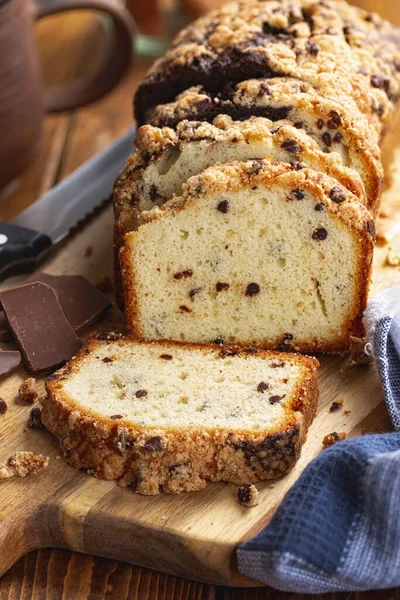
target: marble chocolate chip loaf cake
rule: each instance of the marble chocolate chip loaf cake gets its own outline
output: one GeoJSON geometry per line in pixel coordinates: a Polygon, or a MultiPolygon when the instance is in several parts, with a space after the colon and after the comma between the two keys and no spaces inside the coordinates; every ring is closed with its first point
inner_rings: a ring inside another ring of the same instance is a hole
{"type": "Polygon", "coordinates": [[[318,399],[317,360],[307,357],[268,352],[252,347],[185,345],[168,342],[143,342],[110,334],[99,334],[92,338],[70,363],[48,379],[46,385],[48,396],[42,400],[42,420],[47,429],[57,437],[66,460],[76,468],[83,468],[98,478],[113,479],[141,494],[153,495],[163,491],[171,493],[200,490],[210,482],[225,481],[240,485],[280,477],[297,462],[309,426],[315,414],[318,399]]]}
{"type": "Polygon", "coordinates": [[[363,333],[361,319],[366,302],[371,270],[374,239],[374,224],[370,213],[354,195],[329,176],[305,168],[300,171],[286,163],[272,163],[267,160],[253,160],[214,166],[191,178],[183,187],[183,195],[142,214],[142,224],[137,231],[127,234],[121,256],[125,295],[125,312],[128,329],[133,336],[151,339],[170,339],[186,342],[222,342],[308,352],[340,352],[348,349],[351,335],[361,337],[363,333]]]}
{"type": "Polygon", "coordinates": [[[383,178],[380,143],[398,102],[400,87],[400,31],[389,23],[342,0],[250,0],[227,4],[194,22],[176,36],[167,54],[156,61],[135,94],[135,111],[139,125],[137,150],[116,182],[114,197],[115,219],[114,249],[116,281],[120,305],[124,286],[127,322],[132,335],[192,342],[217,340],[305,351],[341,352],[349,349],[350,335],[364,336],[361,319],[368,295],[374,237],[374,220],[379,207],[383,178]]]}

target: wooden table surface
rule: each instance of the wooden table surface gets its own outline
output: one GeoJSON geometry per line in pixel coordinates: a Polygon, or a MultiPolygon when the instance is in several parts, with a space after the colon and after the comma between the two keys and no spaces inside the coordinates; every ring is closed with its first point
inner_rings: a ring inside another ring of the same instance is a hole
{"type": "MultiPolygon", "coordinates": [[[[0,580],[0,600],[101,600],[299,600],[307,596],[282,593],[266,588],[248,590],[221,588],[182,579],[120,562],[58,549],[44,549],[30,553],[18,561],[0,580]]],[[[89,106],[75,111],[46,117],[41,151],[33,164],[0,198],[0,220],[11,219],[43,193],[104,147],[132,123],[132,99],[133,91],[150,64],[150,60],[140,59],[135,62],[125,79],[107,96],[89,106]]],[[[98,22],[85,13],[71,12],[67,16],[63,15],[42,21],[36,29],[46,83],[58,83],[87,72],[101,36],[98,22]]],[[[400,4],[391,0],[359,0],[354,3],[382,14],[400,25],[400,4]]],[[[345,600],[360,598],[367,600],[400,600],[400,589],[356,594],[328,594],[323,598],[345,600]]]]}

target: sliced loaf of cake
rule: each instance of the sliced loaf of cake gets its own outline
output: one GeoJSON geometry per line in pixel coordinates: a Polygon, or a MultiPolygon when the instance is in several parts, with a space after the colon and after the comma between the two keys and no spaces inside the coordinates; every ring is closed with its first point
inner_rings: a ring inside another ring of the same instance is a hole
{"type": "Polygon", "coordinates": [[[65,459],[76,468],[83,468],[99,478],[114,479],[142,494],[175,493],[202,489],[210,482],[226,481],[240,485],[283,476],[295,463],[316,410],[318,396],[317,361],[308,357],[267,352],[253,348],[241,348],[229,346],[184,345],[167,342],[152,342],[138,341],[111,334],[99,334],[90,339],[78,355],[46,382],[48,396],[42,400],[42,422],[59,440],[65,459]]]}
{"type": "Polygon", "coordinates": [[[184,184],[182,196],[142,214],[146,222],[135,232],[127,234],[121,256],[125,293],[125,311],[128,328],[134,336],[152,339],[173,339],[186,342],[223,342],[302,351],[338,352],[348,350],[351,336],[363,336],[362,316],[368,294],[375,232],[372,216],[353,194],[328,176],[309,169],[296,170],[292,165],[259,159],[210,167],[184,184]]]}
{"type": "Polygon", "coordinates": [[[202,87],[192,88],[183,93],[172,103],[158,106],[150,119],[150,123],[159,127],[167,126],[175,128],[182,119],[212,121],[217,114],[226,114],[237,120],[244,120],[254,115],[265,117],[275,121],[285,119],[304,131],[317,142],[323,152],[340,154],[343,164],[358,172],[364,184],[370,210],[375,214],[378,210],[383,178],[383,171],[377,133],[357,111],[353,101],[349,98],[325,99],[320,93],[318,89],[293,78],[275,78],[246,80],[234,86],[229,86],[218,95],[207,93],[202,87]]]}
{"type": "Polygon", "coordinates": [[[126,233],[137,228],[138,217],[141,212],[163,204],[174,196],[181,193],[183,183],[209,166],[234,160],[266,159],[294,164],[297,170],[308,167],[328,174],[336,179],[338,183],[353,192],[362,202],[366,203],[364,187],[357,172],[344,165],[338,153],[325,153],[312,138],[286,121],[273,122],[268,119],[253,117],[244,122],[234,121],[225,114],[214,118],[213,124],[196,121],[181,121],[175,131],[168,128],[157,128],[147,125],[140,128],[136,140],[136,153],[129,158],[126,169],[117,181],[114,192],[115,223],[114,244],[116,287],[120,292],[119,251],[126,233]]]}

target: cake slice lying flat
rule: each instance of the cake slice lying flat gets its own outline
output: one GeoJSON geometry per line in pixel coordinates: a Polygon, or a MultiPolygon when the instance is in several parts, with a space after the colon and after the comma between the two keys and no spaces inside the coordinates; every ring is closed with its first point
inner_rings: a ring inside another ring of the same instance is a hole
{"type": "MultiPolygon", "coordinates": [[[[367,201],[362,181],[356,171],[347,167],[336,152],[331,154],[324,152],[312,138],[286,121],[274,122],[264,118],[253,117],[244,122],[234,121],[227,115],[221,115],[212,122],[182,121],[175,130],[168,128],[155,128],[148,125],[140,128],[136,140],[136,152],[128,160],[126,169],[121,175],[115,186],[114,197],[115,214],[114,251],[117,259],[125,234],[137,228],[138,217],[141,212],[163,204],[174,196],[181,194],[183,184],[192,176],[217,163],[258,158],[297,164],[297,168],[306,166],[328,174],[351,191],[363,202],[367,201]]],[[[119,262],[115,260],[116,281],[119,282],[119,262]]]]}
{"type": "Polygon", "coordinates": [[[183,196],[142,215],[149,221],[125,236],[126,244],[121,253],[128,330],[135,336],[151,339],[173,339],[186,342],[210,342],[221,340],[228,343],[253,344],[268,348],[282,348],[304,351],[340,352],[349,349],[350,336],[363,337],[362,316],[368,294],[373,248],[374,224],[370,213],[352,194],[328,176],[306,169],[298,171],[286,164],[258,160],[214,166],[184,184],[183,196]]]}
{"type": "Polygon", "coordinates": [[[212,121],[217,114],[226,114],[237,120],[244,120],[253,115],[265,117],[274,121],[285,119],[304,131],[318,143],[322,152],[340,154],[343,165],[350,167],[359,173],[365,187],[369,209],[375,214],[378,209],[383,179],[383,173],[380,150],[378,145],[379,137],[364,115],[359,112],[354,102],[350,99],[339,95],[336,99],[323,97],[318,88],[293,78],[275,78],[246,80],[228,88],[217,96],[207,93],[200,85],[185,91],[172,103],[158,106],[150,119],[150,123],[159,127],[165,126],[174,127],[183,119],[212,121]]]}
{"type": "Polygon", "coordinates": [[[60,441],[65,458],[75,467],[85,469],[100,478],[114,479],[142,494],[156,494],[162,491],[173,493],[203,489],[209,481],[225,481],[239,484],[280,477],[290,469],[298,459],[305,436],[316,410],[318,395],[317,374],[318,362],[313,358],[230,346],[181,345],[169,342],[152,342],[138,341],[113,334],[99,334],[91,338],[75,359],[46,381],[47,398],[43,400],[42,422],[60,441]]]}

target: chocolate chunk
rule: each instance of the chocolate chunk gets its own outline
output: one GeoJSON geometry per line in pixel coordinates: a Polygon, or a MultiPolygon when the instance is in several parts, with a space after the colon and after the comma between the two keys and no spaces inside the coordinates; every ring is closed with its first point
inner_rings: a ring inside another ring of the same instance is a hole
{"type": "Polygon", "coordinates": [[[305,192],[299,189],[293,189],[291,193],[297,200],[301,200],[304,199],[305,195],[305,192]]]}
{"type": "Polygon", "coordinates": [[[263,160],[261,159],[257,160],[255,160],[253,161],[251,166],[248,171],[248,173],[251,177],[251,175],[256,175],[262,170],[263,166],[263,160]]]}
{"type": "Polygon", "coordinates": [[[259,348],[249,347],[248,348],[244,348],[244,352],[247,354],[257,354],[259,352],[259,348]]]}
{"type": "Polygon", "coordinates": [[[173,356],[169,354],[161,354],[160,357],[161,359],[168,360],[172,360],[173,358],[173,356]]]}
{"type": "Polygon", "coordinates": [[[274,395],[274,396],[269,397],[269,402],[272,406],[273,405],[281,401],[285,396],[274,395]]]}
{"type": "Polygon", "coordinates": [[[311,38],[307,41],[306,46],[306,50],[309,54],[313,56],[317,56],[319,52],[320,48],[316,42],[312,39],[311,38]]]}
{"type": "Polygon", "coordinates": [[[322,120],[321,118],[317,120],[316,125],[319,130],[322,130],[325,124],[323,120],[323,118],[322,120]]]}
{"type": "Polygon", "coordinates": [[[322,203],[317,203],[314,208],[317,211],[323,211],[325,208],[324,204],[322,203]]]}
{"type": "Polygon", "coordinates": [[[343,399],[340,399],[336,401],[333,401],[330,407],[329,412],[335,412],[342,408],[344,403],[343,399]]]}
{"type": "Polygon", "coordinates": [[[324,228],[319,228],[315,230],[312,235],[312,239],[316,240],[317,241],[322,241],[326,239],[328,234],[327,230],[324,228]]]}
{"type": "Polygon", "coordinates": [[[285,362],[280,362],[282,363],[271,363],[271,368],[283,368],[285,366],[285,362]]]}
{"type": "Polygon", "coordinates": [[[191,277],[192,277],[193,273],[192,270],[188,269],[181,272],[175,273],[173,277],[174,277],[175,280],[185,279],[191,277]]]}
{"type": "Polygon", "coordinates": [[[256,283],[250,283],[247,287],[245,296],[251,297],[259,293],[260,291],[260,286],[256,283]]]}
{"type": "Polygon", "coordinates": [[[297,141],[295,140],[285,140],[281,145],[282,148],[291,153],[296,153],[300,152],[300,147],[297,141]]]}
{"type": "Polygon", "coordinates": [[[338,132],[334,135],[333,140],[334,142],[338,143],[342,142],[344,137],[342,133],[340,132],[338,132]]]}
{"type": "Polygon", "coordinates": [[[372,75],[371,78],[371,84],[374,88],[383,89],[386,91],[390,90],[389,89],[390,84],[389,80],[378,75],[372,75]]]}
{"type": "Polygon", "coordinates": [[[338,186],[334,186],[331,190],[329,194],[330,199],[334,202],[338,204],[343,203],[346,199],[346,197],[344,191],[338,186]]]}
{"type": "Polygon", "coordinates": [[[269,384],[263,381],[258,384],[257,389],[258,392],[264,393],[264,391],[268,390],[270,386],[269,385],[269,384]]]}
{"type": "Polygon", "coordinates": [[[226,291],[229,289],[230,285],[227,283],[218,282],[216,285],[216,290],[217,292],[226,291]]]}
{"type": "Polygon", "coordinates": [[[328,127],[331,129],[336,129],[340,126],[342,121],[341,116],[337,111],[333,110],[331,110],[329,114],[330,118],[327,123],[328,127]]]}
{"type": "Polygon", "coordinates": [[[106,357],[102,359],[102,362],[107,363],[112,363],[113,361],[113,359],[108,357],[106,357]]]}
{"type": "Polygon", "coordinates": [[[290,163],[293,168],[297,171],[302,170],[305,166],[304,164],[298,161],[293,161],[290,163]]]}
{"type": "Polygon", "coordinates": [[[289,333],[285,333],[283,336],[283,340],[286,341],[290,341],[294,339],[294,336],[293,335],[289,333]]]}
{"type": "MultiPolygon", "coordinates": [[[[72,328],[78,333],[88,327],[94,322],[102,317],[111,308],[111,303],[93,286],[83,277],[79,275],[66,275],[54,276],[43,272],[39,272],[28,279],[25,284],[39,282],[47,285],[54,289],[62,309],[66,317],[72,328]]],[[[0,312],[0,341],[10,341],[12,337],[5,314],[0,312]]]]}
{"type": "Polygon", "coordinates": [[[136,391],[135,396],[138,398],[142,398],[147,396],[147,391],[143,389],[136,391]]]}
{"type": "Polygon", "coordinates": [[[220,356],[224,357],[229,356],[237,356],[239,353],[239,351],[237,347],[225,347],[227,348],[223,348],[220,353],[220,356]]]}
{"type": "Polygon", "coordinates": [[[229,204],[227,200],[223,200],[225,201],[221,201],[217,206],[217,210],[225,214],[228,212],[229,208],[229,204]]]}
{"type": "Polygon", "coordinates": [[[43,425],[41,419],[41,411],[39,407],[35,407],[31,409],[30,415],[28,421],[28,426],[32,428],[32,429],[39,430],[43,429],[43,425]]]}
{"type": "Polygon", "coordinates": [[[12,373],[19,365],[21,361],[21,355],[19,351],[0,351],[0,380],[4,378],[8,375],[12,373]]]}
{"type": "Polygon", "coordinates": [[[123,415],[118,414],[110,416],[110,419],[115,420],[123,418],[123,415]]]}
{"type": "Polygon", "coordinates": [[[8,409],[8,406],[4,399],[0,398],[0,415],[2,415],[6,413],[8,409]]]}
{"type": "Polygon", "coordinates": [[[212,339],[211,344],[218,345],[222,345],[226,342],[223,341],[225,340],[221,338],[217,338],[213,340],[212,339]]]}
{"type": "Polygon", "coordinates": [[[370,220],[364,225],[365,229],[371,236],[375,241],[376,238],[376,231],[375,224],[373,220],[370,220]]]}
{"type": "Polygon", "coordinates": [[[330,147],[332,144],[332,137],[330,133],[329,132],[325,132],[322,137],[322,139],[327,146],[330,147]]]}
{"type": "Polygon", "coordinates": [[[54,290],[44,283],[31,283],[0,293],[0,300],[14,338],[20,347],[26,367],[30,373],[36,373],[60,366],[66,362],[77,353],[83,344],[77,336],[68,321],[61,307],[60,303],[54,290]]]}

